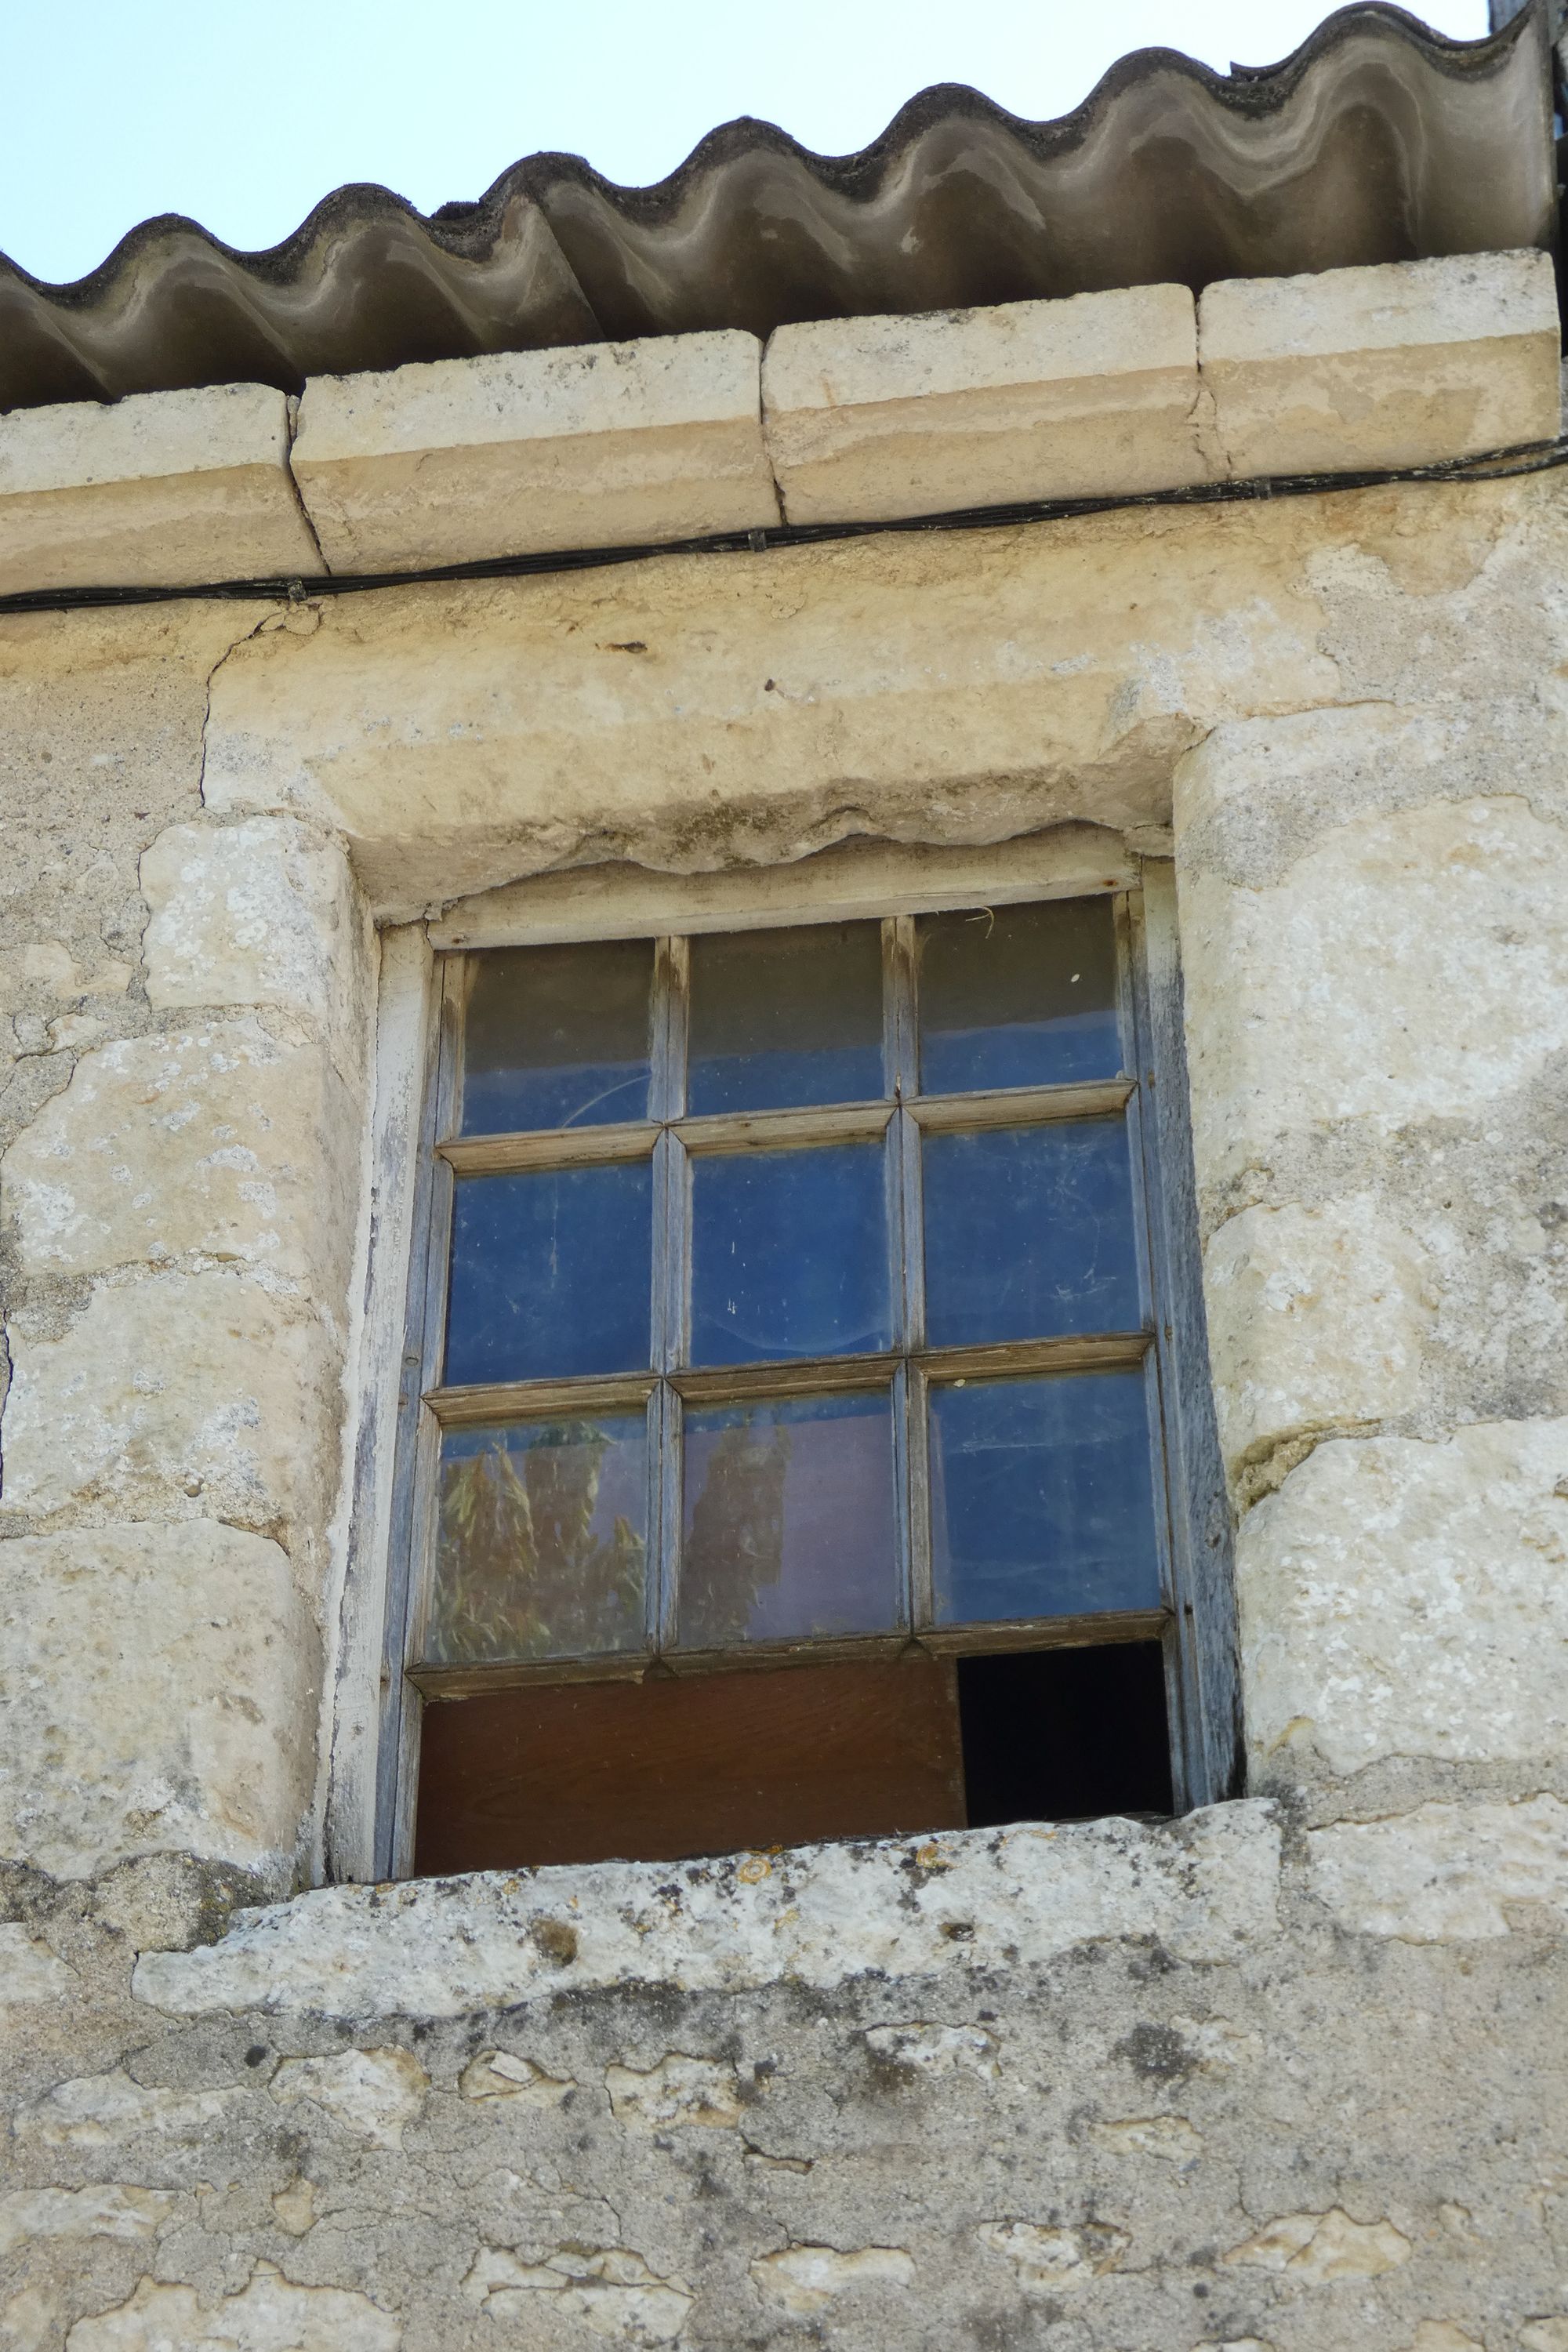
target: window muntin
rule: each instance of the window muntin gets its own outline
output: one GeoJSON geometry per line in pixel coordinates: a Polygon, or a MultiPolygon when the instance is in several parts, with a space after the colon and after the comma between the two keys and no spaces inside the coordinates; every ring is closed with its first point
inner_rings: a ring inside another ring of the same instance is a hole
{"type": "Polygon", "coordinates": [[[450,1272],[437,1304],[422,1511],[426,1567],[413,1669],[426,1688],[647,1667],[880,1647],[995,1648],[999,1639],[1117,1638],[1169,1632],[1165,1517],[1125,919],[1110,895],[982,912],[638,943],[492,951],[448,961],[449,1029],[437,1154],[448,1179],[432,1239],[450,1272]]]}

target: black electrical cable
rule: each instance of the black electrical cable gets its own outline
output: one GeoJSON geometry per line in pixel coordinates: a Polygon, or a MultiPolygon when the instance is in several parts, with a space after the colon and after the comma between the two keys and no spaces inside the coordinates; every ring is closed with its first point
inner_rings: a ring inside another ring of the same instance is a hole
{"type": "Polygon", "coordinates": [[[500,557],[398,572],[272,577],[179,585],[120,585],[16,592],[0,597],[0,616],[195,600],[299,602],[427,583],[474,582],[565,573],[675,556],[760,552],[889,534],[994,529],[1127,511],[1258,501],[1407,484],[1484,482],[1528,476],[1568,465],[1568,434],[1550,441],[1518,444],[1463,457],[1404,467],[1253,478],[1133,494],[1017,502],[886,520],[773,526],[664,541],[500,557]]]}

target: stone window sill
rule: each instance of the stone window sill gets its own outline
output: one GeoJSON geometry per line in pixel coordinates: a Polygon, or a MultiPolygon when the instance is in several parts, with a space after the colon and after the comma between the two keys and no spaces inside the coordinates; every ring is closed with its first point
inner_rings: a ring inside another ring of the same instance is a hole
{"type": "Polygon", "coordinates": [[[616,1864],[314,1890],[280,1904],[238,1913],[221,1940],[186,1952],[146,1952],[134,1973],[137,1998],[174,2014],[301,2007],[341,2018],[400,2013],[431,2017],[510,2007],[538,1996],[650,1981],[737,1992],[790,1981],[825,1989],[858,1976],[933,1977],[949,1970],[1026,1967],[1099,1940],[1157,1940],[1176,1958],[1214,1964],[1274,1934],[1280,1840],[1272,1805],[1242,1800],[1155,1826],[1125,1820],[963,1832],[668,1864],[616,1864]]]}

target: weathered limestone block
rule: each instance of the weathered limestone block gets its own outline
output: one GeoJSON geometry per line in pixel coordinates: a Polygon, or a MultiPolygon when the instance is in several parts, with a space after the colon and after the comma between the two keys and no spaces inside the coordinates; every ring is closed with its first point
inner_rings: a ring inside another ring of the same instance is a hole
{"type": "MultiPolygon", "coordinates": [[[[1066,2333],[1085,2352],[1249,2346],[1300,2352],[1462,2352],[1461,2339],[1510,2352],[1561,2301],[1568,2059],[1559,2032],[1568,1936],[1539,1878],[1469,1843],[1468,1902],[1498,1883],[1508,1934],[1405,1935],[1459,1849],[1420,1831],[1421,1863],[1369,1851],[1341,1913],[1324,1905],[1318,1836],[1293,1837],[1280,1864],[1280,1911],[1215,1902],[1205,1940],[1173,1948],[1163,1903],[1175,1833],[1105,1826],[1061,1830],[1054,1844],[1114,1853],[1129,1901],[1112,1914],[1077,1874],[1019,1868],[1038,1838],[997,1840],[1016,1902],[977,1902],[985,1882],[932,1865],[990,1842],[988,1833],[862,1845],[847,1876],[832,1850],[772,1858],[767,1878],[740,1879],[733,1864],[474,1876],[437,1886],[321,1890],[217,1927],[199,1907],[155,1925],[145,1887],[173,1859],[127,1865],[99,1888],[0,1880],[107,1998],[30,2015],[12,2057],[22,2117],[10,2153],[27,2191],[110,2182],[180,2194],[154,2242],[87,2236],[26,2241],[0,2293],[0,2322],[43,2352],[159,2292],[141,2352],[204,2343],[288,2352],[312,2308],[342,2322],[322,2345],[353,2344],[358,2294],[428,2352],[514,2340],[532,2352],[663,2341],[715,2352],[813,2327],[844,2352],[951,2352],[984,2328],[999,2347],[1066,2333]],[[615,2108],[607,2081],[690,2082],[670,2060],[734,2078],[737,2124],[686,2130],[615,2108]],[[279,2086],[351,2095],[368,2079],[411,2098],[399,2145],[279,2086]],[[221,2002],[153,2011],[123,1990],[133,1953],[145,1995],[176,1940],[221,2002]],[[246,2284],[269,2262],[319,2299],[258,2309],[246,2284]],[[883,1925],[902,1910],[919,1978],[889,1968],[883,1925]],[[802,1953],[789,1906],[837,1928],[802,1953]],[[782,2294],[839,2290],[795,2315],[782,2294]],[[300,1969],[300,1922],[316,1940],[314,1972],[300,1969]],[[195,2103],[225,2102],[198,2142],[195,2103]],[[452,1998],[430,2012],[434,1961],[452,1998]]],[[[1213,1852],[1188,1845],[1183,1869],[1193,1906],[1215,1895],[1213,1852]]]]}
{"type": "Polygon", "coordinates": [[[278,1297],[240,1272],[213,1270],[193,1275],[167,1272],[92,1289],[81,1311],[53,1337],[43,1318],[17,1313],[12,1330],[13,1376],[5,1414],[5,1486],[0,1517],[75,1516],[79,1520],[218,1518],[284,1539],[305,1559],[314,1555],[330,1518],[340,1460],[342,1332],[328,1326],[321,1310],[278,1297]]]}
{"type": "Polygon", "coordinates": [[[133,395],[110,404],[88,402],[13,411],[0,419],[0,593],[74,586],[185,583],[320,573],[324,568],[289,475],[289,406],[283,394],[265,384],[230,384],[133,395]]]}
{"type": "Polygon", "coordinates": [[[1220,281],[1206,286],[1198,303],[1198,338],[1202,383],[1213,404],[1213,429],[1229,473],[1245,476],[1413,465],[1555,436],[1559,427],[1559,324],[1553,267],[1549,254],[1525,251],[1342,268],[1296,278],[1220,281]]]}
{"type": "Polygon", "coordinates": [[[171,2194],[114,2183],[75,2189],[49,2189],[16,2191],[0,2197],[0,2255],[9,2255],[30,2240],[101,2237],[132,2242],[153,2240],[176,2201],[171,2194]]]}
{"type": "Polygon", "coordinates": [[[91,1275],[125,1264],[167,1265],[188,1257],[239,1264],[284,1295],[315,1285],[342,1312],[344,1268],[357,1214],[357,1105],[319,1045],[269,1034],[261,1017],[251,1016],[110,1043],[80,1057],[66,1090],[48,1103],[0,1163],[0,1206],[16,1221],[22,1267],[27,1273],[91,1275]]]}
{"type": "Polygon", "coordinates": [[[147,915],[136,872],[140,854],[164,825],[197,812],[207,680],[215,666],[256,623],[253,611],[189,603],[157,607],[0,618],[0,1146],[12,1139],[68,1075],[66,1025],[89,1014],[107,1036],[137,1025],[146,1012],[133,985],[147,915]],[[130,993],[108,985],[123,969],[130,993]]]}
{"type": "Polygon", "coordinates": [[[68,1997],[74,1982],[73,1972],[50,1948],[46,1941],[17,1922],[0,1926],[0,2032],[5,2029],[5,2011],[37,2003],[57,2003],[68,1997]]]}
{"type": "Polygon", "coordinates": [[[301,401],[293,473],[332,572],[391,570],[565,548],[635,544],[777,525],[779,508],[762,439],[758,340],[736,329],[405,365],[388,372],[310,379],[301,401]]]}
{"type": "Polygon", "coordinates": [[[318,2108],[340,2128],[385,2148],[401,2147],[405,2127],[421,2116],[430,2080],[420,2063],[404,2050],[350,2051],[334,2057],[286,2059],[268,2084],[271,2097],[284,2107],[304,2101],[318,2108]]]}
{"type": "Polygon", "coordinates": [[[364,923],[347,862],[338,845],[289,819],[256,819],[236,825],[191,824],[170,827],[142,858],[141,881],[153,914],[144,940],[149,1002],[159,1008],[273,1005],[312,1018],[322,1025],[350,1074],[363,1063],[364,923]]]}
{"type": "Polygon", "coordinates": [[[144,2276],[126,2304],[77,2322],[67,2339],[69,2352],[397,2352],[403,2335],[396,2319],[360,2291],[292,2283],[272,2263],[262,2261],[241,2291],[209,2304],[188,2286],[157,2284],[144,2276]]]}
{"type": "Polygon", "coordinates": [[[0,1852],[67,1877],[89,1876],[131,1854],[186,1849],[287,1880],[310,1797],[315,1727],[311,1631],[285,1555],[275,1543],[209,1519],[177,1525],[110,1526],[0,1543],[4,1628],[0,1661],[5,1733],[0,1758],[0,1852]]]}
{"type": "Polygon", "coordinates": [[[1325,1430],[1345,1430],[1391,1418],[1411,1407],[1419,1397],[1422,1349],[1435,1317],[1431,1279],[1421,1247],[1365,1193],[1317,1209],[1251,1207],[1226,1222],[1210,1240],[1205,1257],[1205,1283],[1217,1418],[1226,1465],[1232,1478],[1282,1447],[1325,1430]]]}
{"type": "Polygon", "coordinates": [[[650,2129],[682,2127],[728,2129],[740,2121],[738,2089],[733,2068],[677,2053],[668,2056],[650,2071],[616,2065],[606,2071],[605,2086],[615,2116],[636,2126],[650,2129]]]}
{"type": "Polygon", "coordinates": [[[408,920],[436,902],[555,866],[622,858],[683,874],[793,858],[857,834],[948,844],[994,841],[1070,820],[1121,829],[1166,822],[1173,761],[1223,718],[1331,698],[1337,674],[1318,650],[1323,606],[1302,579],[1307,520],[1248,515],[1111,518],[1041,531],[970,533],[711,559],[675,558],[591,574],[410,591],[333,604],[310,635],[265,632],[226,661],[214,680],[204,793],[215,811],[287,810],[342,832],[377,915],[408,920]]]}
{"type": "Polygon", "coordinates": [[[19,2141],[36,2147],[80,2150],[114,2150],[116,2158],[128,2143],[152,2138],[162,2155],[172,2147],[199,2150],[205,2139],[224,2127],[247,2103],[244,2089],[181,2091],[139,2084],[121,2069],[104,2074],[75,2079],[58,2084],[46,2099],[16,2115],[13,2126],[19,2141]]]}
{"type": "Polygon", "coordinates": [[[974,1950],[1011,1948],[1021,1966],[1114,1935],[1156,1936],[1184,1958],[1226,1958],[1242,1937],[1267,1940],[1274,1932],[1279,1836],[1268,1804],[1238,1803],[1199,1811],[1171,1830],[1113,1821],[1079,1826],[950,1833],[919,1843],[805,1848],[782,1855],[761,1878],[738,1876],[735,1859],[684,1865],[675,1892],[664,1865],[616,1864],[382,1887],[327,1886],[279,1908],[245,1913],[221,1941],[200,1949],[144,1956],[135,1976],[137,1996],[163,2010],[195,2014],[283,2001],[343,2017],[406,2011],[436,2017],[510,2005],[539,1990],[667,1980],[694,1991],[784,1983],[836,1984],[862,1971],[927,1978],[963,1969],[974,1950]]]}
{"type": "Polygon", "coordinates": [[[571,2242],[553,2248],[541,2263],[532,2263],[503,2246],[481,2248],[462,2283],[461,2294],[500,2326],[511,2325],[515,2341],[537,2341],[536,2329],[557,2316],[583,2324],[595,2336],[633,2347],[653,2347],[674,2341],[682,2332],[694,2299],[681,2279],[659,2276],[637,2251],[621,2246],[597,2247],[571,2242]]]}
{"type": "Polygon", "coordinates": [[[1351,1933],[1398,1937],[1405,1941],[1444,1943],[1504,1937],[1516,1927],[1560,1933],[1568,1918],[1568,1806],[1553,1796],[1542,1795],[1511,1803],[1430,1804],[1383,1821],[1333,1824],[1309,1833],[1312,1887],[1337,1923],[1351,1933]]]}
{"type": "Polygon", "coordinates": [[[1370,1145],[1417,1122],[1483,1118],[1500,1099],[1537,1079],[1568,1043],[1568,833],[1508,793],[1350,817],[1305,849],[1272,887],[1243,888],[1185,858],[1185,837],[1215,798],[1244,791],[1246,776],[1311,752],[1312,723],[1253,721],[1184,761],[1177,782],[1177,866],[1182,914],[1194,1152],[1201,1193],[1208,1211],[1242,1204],[1250,1181],[1294,1135],[1363,1122],[1370,1145]]]}
{"type": "Polygon", "coordinates": [[[1393,1437],[1324,1442],[1244,1519],[1237,1541],[1237,1572],[1248,1745],[1264,1786],[1294,1776],[1311,1749],[1339,1776],[1392,1756],[1468,1763],[1560,1759],[1568,1754],[1568,1690],[1560,1665],[1568,1627],[1568,1420],[1464,1427],[1441,1444],[1393,1437]]]}
{"type": "Polygon", "coordinates": [[[1245,2265],[1284,2275],[1305,2285],[1317,2286],[1341,2280],[1375,2277],[1409,2261],[1413,2242],[1387,2219],[1361,2224],[1338,2207],[1325,2213],[1307,2212],[1282,2215],[1221,2258],[1226,2266],[1245,2265]]]}
{"type": "Polygon", "coordinates": [[[1171,284],[944,313],[837,320],[780,327],[770,339],[762,369],[767,442],[788,521],[871,520],[1026,500],[1156,489],[1202,480],[1209,470],[1193,423],[1198,394],[1195,313],[1190,290],[1171,284]]]}
{"type": "Polygon", "coordinates": [[[751,2274],[766,2301],[795,2316],[811,2317],[826,2310],[841,2296],[869,2289],[910,2290],[916,2283],[916,2264],[906,2249],[886,2246],[865,2246],[843,2252],[827,2245],[800,2244],[757,2258],[751,2264],[751,2274]]]}

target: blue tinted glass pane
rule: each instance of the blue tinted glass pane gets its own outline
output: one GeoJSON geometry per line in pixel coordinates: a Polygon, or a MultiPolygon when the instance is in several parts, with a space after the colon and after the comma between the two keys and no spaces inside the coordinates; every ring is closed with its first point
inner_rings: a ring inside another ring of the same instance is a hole
{"type": "Polygon", "coordinates": [[[1108,896],[922,919],[918,927],[921,1090],[926,1094],[1070,1082],[1116,1075],[1121,1067],[1112,905],[1108,896]]]}
{"type": "Polygon", "coordinates": [[[880,928],[873,922],[698,937],[691,941],[688,1106],[696,1114],[876,1099],[884,1094],[880,928]]]}
{"type": "Polygon", "coordinates": [[[647,1369],[650,1360],[651,1163],[640,1160],[613,1166],[461,1179],[456,1185],[445,1379],[457,1385],[647,1369]]]}
{"type": "Polygon", "coordinates": [[[883,1146],[868,1144],[697,1158],[692,1164],[693,1209],[691,1339],[693,1363],[708,1364],[773,1360],[881,1349],[891,1344],[883,1146]]]}
{"type": "Polygon", "coordinates": [[[425,1656],[433,1664],[572,1657],[637,1649],[643,1646],[647,1474],[646,1414],[586,1415],[521,1426],[447,1429],[441,1448],[439,1534],[425,1656]]]}
{"type": "Polygon", "coordinates": [[[475,959],[475,977],[465,1016],[464,1134],[507,1132],[642,1119],[647,1116],[652,941],[632,940],[487,951],[475,959]]]}
{"type": "Polygon", "coordinates": [[[931,1391],[931,1507],[933,1579],[937,1621],[947,1623],[1158,1607],[1161,1599],[1144,1380],[1139,1370],[1076,1377],[947,1385],[931,1391]]]}
{"type": "Polygon", "coordinates": [[[688,1410],[685,1419],[684,1549],[680,1586],[679,1642],[688,1647],[893,1629],[900,1613],[894,1534],[891,1423],[889,1396],[882,1392],[688,1410]]]}
{"type": "Polygon", "coordinates": [[[1142,1322],[1133,1223],[1131,1163],[1125,1124],[1120,1118],[926,1137],[923,1152],[928,1337],[934,1347],[1089,1332],[1137,1329],[1142,1322]]]}

